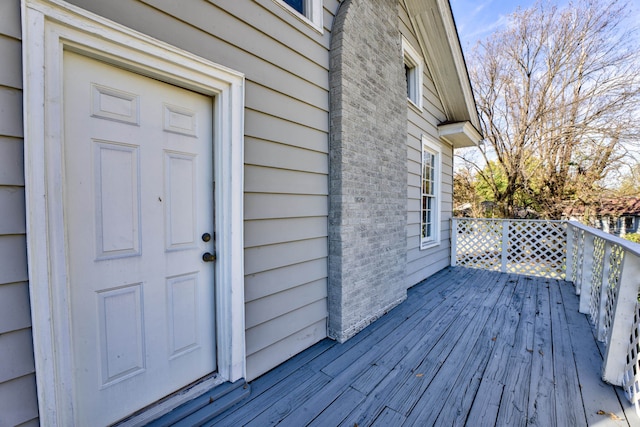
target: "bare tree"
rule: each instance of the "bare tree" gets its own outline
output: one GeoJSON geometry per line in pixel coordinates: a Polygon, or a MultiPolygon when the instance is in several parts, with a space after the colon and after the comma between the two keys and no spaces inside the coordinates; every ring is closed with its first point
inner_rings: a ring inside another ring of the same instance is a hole
{"type": "Polygon", "coordinates": [[[475,166],[478,178],[486,182],[502,215],[512,217],[518,208],[534,208],[542,217],[559,219],[566,201],[580,199],[586,202],[625,157],[627,145],[638,138],[640,117],[640,80],[637,39],[633,31],[623,25],[626,5],[616,0],[579,0],[562,9],[549,3],[538,2],[532,8],[515,12],[507,29],[496,33],[475,47],[469,60],[471,78],[485,137],[481,162],[467,161],[475,166]]]}

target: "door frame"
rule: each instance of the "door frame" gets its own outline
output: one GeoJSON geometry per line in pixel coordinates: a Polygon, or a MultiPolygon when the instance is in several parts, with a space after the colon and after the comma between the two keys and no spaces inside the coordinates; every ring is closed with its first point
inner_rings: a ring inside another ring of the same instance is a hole
{"type": "Polygon", "coordinates": [[[64,173],[63,162],[63,51],[70,50],[121,67],[125,69],[213,97],[213,152],[215,223],[217,260],[215,267],[216,299],[216,344],[219,381],[234,381],[246,377],[244,310],[243,212],[244,122],[244,75],[152,38],[60,0],[22,0],[25,180],[28,272],[40,424],[51,426],[73,426],[73,386],[70,323],[68,307],[69,296],[63,204],[64,173]]]}

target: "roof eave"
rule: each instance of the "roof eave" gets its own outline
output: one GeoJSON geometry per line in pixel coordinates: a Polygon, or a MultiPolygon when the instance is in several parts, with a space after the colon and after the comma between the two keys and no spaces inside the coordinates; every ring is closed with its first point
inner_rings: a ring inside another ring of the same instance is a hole
{"type": "Polygon", "coordinates": [[[404,0],[413,25],[416,30],[421,49],[426,59],[444,108],[448,123],[469,122],[479,135],[481,127],[469,77],[450,6],[447,0],[404,0]]]}
{"type": "Polygon", "coordinates": [[[448,123],[439,125],[438,128],[439,137],[451,144],[455,148],[460,148],[477,146],[482,139],[482,135],[478,131],[468,120],[464,122],[448,123]]]}

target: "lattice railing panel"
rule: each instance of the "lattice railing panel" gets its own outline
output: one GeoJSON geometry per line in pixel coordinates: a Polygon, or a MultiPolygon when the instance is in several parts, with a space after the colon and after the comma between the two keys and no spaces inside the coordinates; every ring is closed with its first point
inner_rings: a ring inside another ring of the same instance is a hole
{"type": "Polygon", "coordinates": [[[594,237],[594,249],[593,258],[592,277],[590,297],[590,319],[593,325],[597,325],[600,302],[600,291],[602,283],[604,267],[605,249],[605,240],[599,237],[594,237]]]}
{"type": "Polygon", "coordinates": [[[629,401],[635,406],[636,411],[640,416],[640,305],[636,302],[634,314],[634,323],[629,338],[629,342],[622,386],[629,401]]]}
{"type": "Polygon", "coordinates": [[[509,226],[509,232],[507,266],[507,271],[521,274],[553,278],[565,278],[566,227],[565,223],[555,222],[527,221],[510,221],[509,226]]]}
{"type": "Polygon", "coordinates": [[[491,220],[483,220],[457,219],[456,252],[456,263],[461,266],[491,270],[496,271],[500,270],[501,262],[502,228],[501,221],[491,220]]]}
{"type": "Polygon", "coordinates": [[[603,339],[608,336],[609,329],[612,325],[614,312],[614,307],[618,294],[623,262],[625,253],[622,247],[614,244],[611,248],[611,252],[609,258],[609,271],[607,279],[607,286],[605,294],[604,309],[604,316],[602,328],[603,339]]]}
{"type": "Polygon", "coordinates": [[[572,227],[573,233],[573,246],[572,259],[573,263],[572,268],[572,276],[571,278],[574,285],[577,289],[581,289],[582,279],[582,270],[584,259],[584,244],[585,234],[584,230],[580,229],[576,227],[572,227]]]}

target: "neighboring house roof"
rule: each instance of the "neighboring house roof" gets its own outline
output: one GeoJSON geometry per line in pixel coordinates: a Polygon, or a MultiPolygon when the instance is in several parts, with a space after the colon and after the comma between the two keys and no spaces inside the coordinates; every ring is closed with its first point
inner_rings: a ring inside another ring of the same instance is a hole
{"type": "Polygon", "coordinates": [[[640,216],[640,197],[623,197],[619,198],[602,199],[598,202],[588,206],[582,205],[568,207],[565,211],[565,216],[582,216],[587,209],[597,216],[640,216]]]}
{"type": "Polygon", "coordinates": [[[421,49],[426,59],[445,111],[447,122],[442,124],[438,127],[440,136],[451,143],[456,148],[477,145],[482,138],[480,121],[478,115],[469,77],[450,6],[448,0],[404,0],[408,12],[412,23],[417,34],[421,49]]]}

